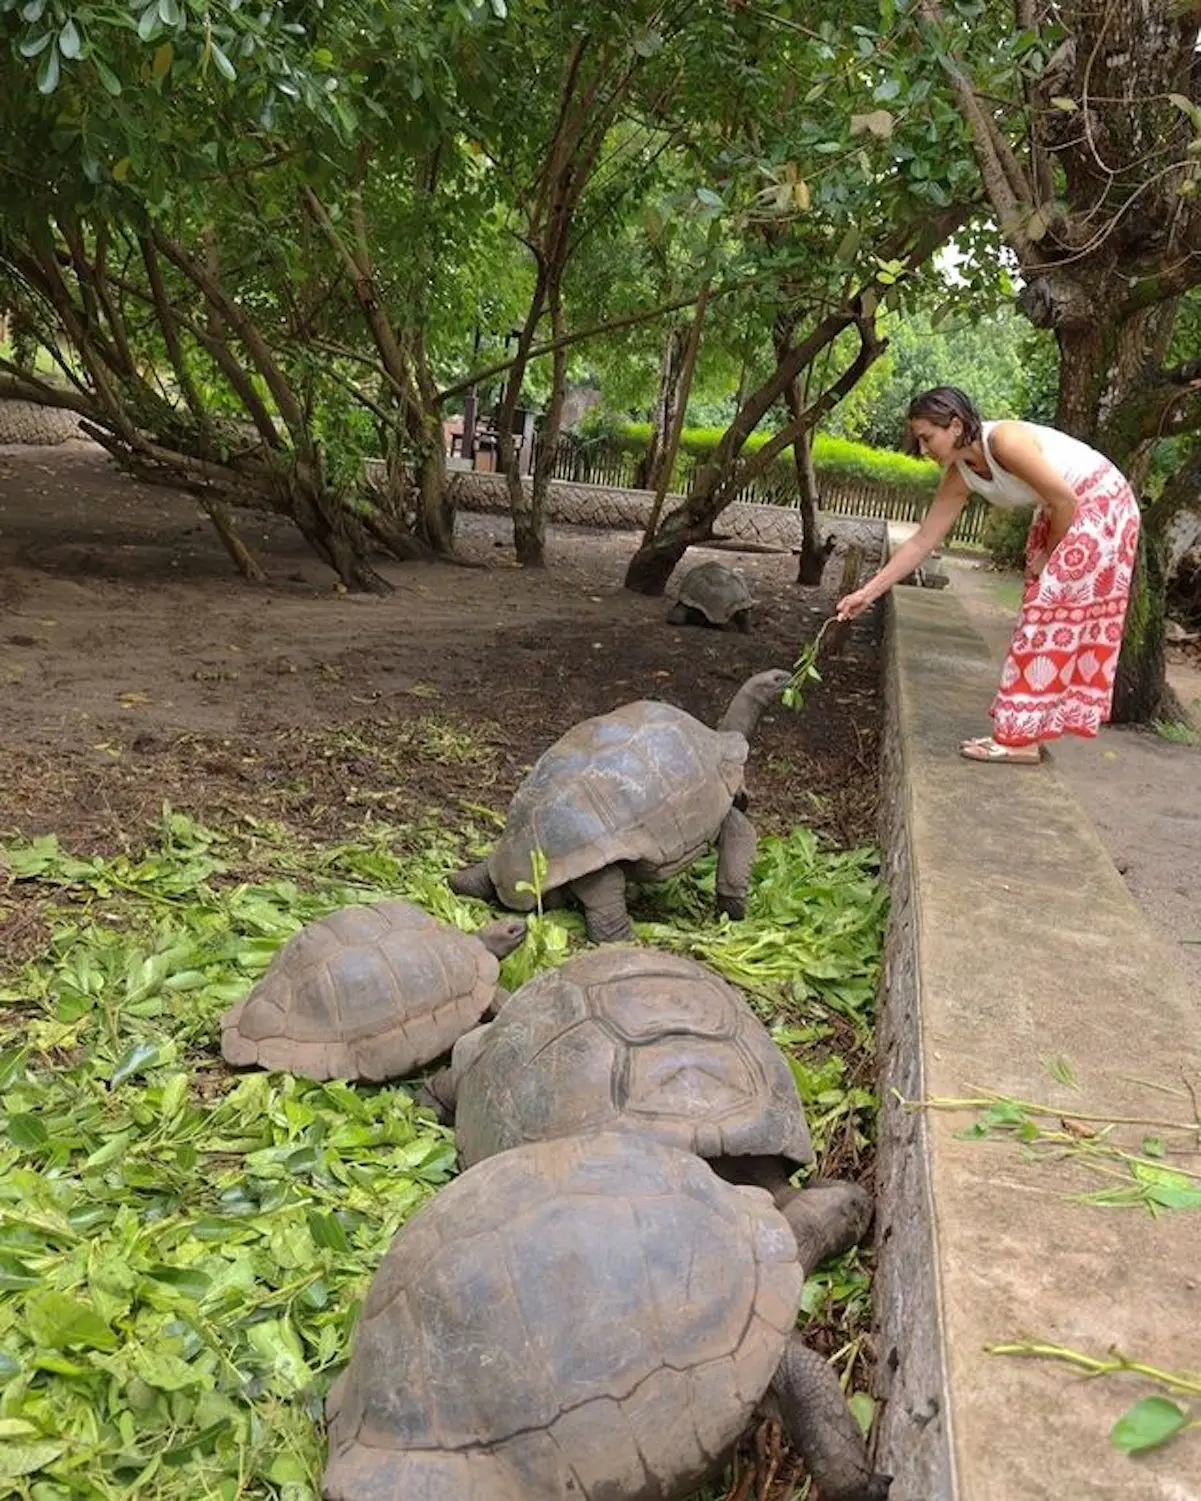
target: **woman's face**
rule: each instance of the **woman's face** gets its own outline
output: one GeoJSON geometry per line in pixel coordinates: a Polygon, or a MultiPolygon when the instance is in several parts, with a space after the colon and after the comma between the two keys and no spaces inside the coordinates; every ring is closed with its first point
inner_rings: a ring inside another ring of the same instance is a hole
{"type": "Polygon", "coordinates": [[[962,435],[962,424],[958,418],[953,419],[948,427],[942,427],[923,417],[917,417],[910,420],[911,434],[921,453],[945,467],[959,451],[962,435]]]}

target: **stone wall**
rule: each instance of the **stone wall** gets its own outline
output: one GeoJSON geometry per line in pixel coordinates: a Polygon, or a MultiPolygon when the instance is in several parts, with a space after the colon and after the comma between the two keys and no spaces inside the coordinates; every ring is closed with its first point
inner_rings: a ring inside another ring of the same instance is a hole
{"type": "MultiPolygon", "coordinates": [[[[546,518],[549,522],[608,530],[642,530],[650,518],[654,497],[652,492],[557,480],[551,482],[546,518]]],[[[721,512],[714,531],[717,537],[773,548],[799,549],[801,542],[801,514],[793,508],[734,502],[721,512]]],[[[508,514],[510,501],[503,475],[459,470],[448,475],[448,492],[457,510],[489,514],[508,514]]],[[[882,519],[823,515],[822,524],[842,541],[862,546],[869,566],[876,567],[884,543],[885,523],[882,519]]],[[[365,467],[369,482],[377,478],[383,466],[379,460],[366,460],[365,467]]],[[[668,495],[665,508],[667,514],[683,503],[684,496],[668,495]]]]}
{"type": "Polygon", "coordinates": [[[1094,828],[1059,776],[1053,756],[1041,766],[987,766],[957,756],[958,743],[984,725],[998,670],[952,590],[898,589],[890,596],[882,832],[892,903],[879,1031],[880,1099],[875,1312],[880,1410],[874,1463],[893,1476],[892,1501],[1201,1501],[1201,1430],[1131,1458],[1109,1440],[1114,1423],[1154,1385],[1129,1375],[1090,1381],[1055,1359],[1014,1357],[1006,1348],[1026,1340],[1102,1358],[1114,1349],[1168,1371],[1196,1370],[1201,1312],[1196,1215],[1090,1203],[1098,1187],[1139,1188],[1131,1169],[1150,1121],[1178,1121],[1168,1149],[1172,1165],[1201,1180],[1201,1153],[1185,1083],[1201,1078],[1201,1018],[1194,986],[1134,902],[1094,828]],[[1010,1133],[970,1133],[989,1099],[1022,1103],[1042,1149],[1010,1133]],[[1069,1127],[1090,1121],[1086,1156],[1069,1127]]]}
{"type": "Polygon", "coordinates": [[[79,415],[70,410],[17,400],[0,400],[0,444],[48,446],[83,437],[79,424],[79,415]]]}
{"type": "Polygon", "coordinates": [[[892,1501],[932,1501],[953,1496],[941,1330],[925,1113],[905,1110],[897,1100],[921,1100],[926,1094],[921,1046],[916,896],[911,833],[913,814],[909,799],[898,699],[897,629],[890,608],[885,640],[885,717],[882,743],[880,833],[890,904],[877,1038],[879,1113],[877,1157],[877,1265],[874,1288],[877,1395],[883,1400],[876,1439],[882,1466],[899,1477],[892,1501]]]}

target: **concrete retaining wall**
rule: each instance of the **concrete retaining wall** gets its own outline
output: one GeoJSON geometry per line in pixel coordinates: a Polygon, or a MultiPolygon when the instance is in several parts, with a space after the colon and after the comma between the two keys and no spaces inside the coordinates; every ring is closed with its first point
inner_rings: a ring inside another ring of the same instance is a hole
{"type": "MultiPolygon", "coordinates": [[[[1201,1001],[1137,909],[1090,823],[1067,792],[1054,768],[969,763],[955,754],[961,738],[985,732],[995,670],[957,600],[947,593],[899,588],[890,603],[883,837],[893,898],[880,1035],[881,1134],[876,1337],[882,1398],[877,1465],[895,1476],[891,1501],[1201,1501],[1201,1430],[1135,1459],[1112,1447],[1109,1429],[1129,1406],[1156,1388],[1129,1374],[1088,1381],[1063,1362],[988,1354],[987,1345],[1029,1338],[1103,1357],[1112,1348],[1171,1371],[1201,1370],[1201,1211],[1149,1212],[1080,1202],[1080,1195],[1133,1179],[1119,1161],[1108,1161],[1116,1177],[1088,1171],[1077,1154],[1023,1153],[1017,1141],[962,1139],[978,1111],[929,1106],[984,1091],[1102,1118],[1084,1128],[1104,1132],[1107,1118],[1194,1120],[1184,1080],[1201,1081],[1201,1001]],[[1075,1085],[1053,1078],[1046,1059],[1066,1060],[1075,1085]]],[[[1169,1160],[1201,1174],[1198,1132],[1165,1136],[1183,1155],[1169,1160]]],[[[1114,1140],[1138,1153],[1145,1128],[1109,1127],[1114,1140]]],[[[1044,1128],[1064,1130],[1053,1113],[1044,1128]]]]}
{"type": "MultiPolygon", "coordinates": [[[[650,518],[654,497],[653,492],[554,479],[548,493],[546,519],[551,522],[615,530],[642,530],[650,518]]],[[[801,546],[801,521],[799,511],[788,507],[734,502],[721,511],[715,527],[718,536],[762,546],[790,549],[801,546]]],[[[506,515],[510,508],[504,476],[498,474],[454,471],[448,475],[448,491],[456,507],[465,511],[506,515]]],[[[875,557],[886,523],[878,518],[822,515],[823,525],[844,541],[863,545],[869,557],[875,557]]],[[[366,460],[365,468],[369,481],[379,478],[383,468],[381,460],[366,460]]],[[[668,514],[684,502],[684,496],[668,495],[664,509],[668,514]]]]}
{"type": "Polygon", "coordinates": [[[84,436],[79,427],[80,416],[71,410],[18,400],[0,400],[0,444],[51,446],[84,436]]]}

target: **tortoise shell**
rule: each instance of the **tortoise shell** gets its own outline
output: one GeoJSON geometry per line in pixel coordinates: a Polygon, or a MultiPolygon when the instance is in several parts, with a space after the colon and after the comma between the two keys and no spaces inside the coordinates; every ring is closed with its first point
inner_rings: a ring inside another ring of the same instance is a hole
{"type": "Polygon", "coordinates": [[[741,994],[713,971],[687,957],[644,948],[614,947],[584,953],[534,977],[509,998],[495,1022],[456,1046],[456,1137],[461,1161],[467,1165],[526,1142],[590,1131],[637,1131],[705,1157],[781,1156],[800,1167],[815,1157],[801,1102],[787,1060],[741,994]]]}
{"type": "Polygon", "coordinates": [[[663,1501],[689,1494],[740,1435],[777,1369],[795,1320],[804,1279],[793,1234],[764,1191],[726,1184],[698,1158],[641,1136],[608,1134],[527,1145],[469,1169],[401,1228],[379,1269],[363,1306],[349,1362],[328,1398],[329,1462],[322,1491],[328,1501],[517,1501],[521,1498],[663,1501]]]}
{"type": "Polygon", "coordinates": [[[678,597],[679,604],[698,610],[714,625],[725,625],[741,613],[751,611],[754,602],[743,577],[733,569],[717,561],[708,561],[690,569],[681,581],[678,597]]]}
{"type": "MultiPolygon", "coordinates": [[[[343,908],[304,928],[286,942],[252,991],[221,1018],[222,1053],[228,1063],[284,1070],[317,1080],[337,1079],[376,1081],[403,1076],[448,1051],[462,1034],[476,1026],[494,999],[499,971],[498,959],[480,939],[444,923],[409,903],[389,901],[343,908]]],[[[521,939],[519,922],[512,947],[521,939]]]]}
{"type": "Polygon", "coordinates": [[[548,862],[541,889],[549,891],[618,862],[627,865],[637,878],[662,878],[686,867],[711,844],[743,783],[748,742],[742,734],[711,729],[686,712],[668,703],[642,700],[579,723],[542,754],[513,797],[501,839],[488,857],[488,872],[503,905],[523,912],[536,904],[532,890],[518,890],[518,883],[531,883],[533,850],[540,849],[548,862]]]}

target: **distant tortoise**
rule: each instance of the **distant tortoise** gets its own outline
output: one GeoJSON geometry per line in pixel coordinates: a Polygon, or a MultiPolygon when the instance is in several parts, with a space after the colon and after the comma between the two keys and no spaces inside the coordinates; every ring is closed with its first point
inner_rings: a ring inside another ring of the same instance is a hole
{"type": "Polygon", "coordinates": [[[666,617],[669,623],[723,628],[731,624],[739,631],[745,633],[750,630],[750,614],[754,603],[743,577],[727,565],[716,561],[708,561],[691,569],[682,579],[676,603],[666,617]]]}
{"type": "Polygon", "coordinates": [[[734,918],[743,918],[757,838],[753,825],[739,807],[750,738],[761,715],[789,680],[789,672],[778,669],[755,674],[742,685],[714,731],[677,706],[655,701],[638,701],[576,725],[541,755],[512,798],[501,839],[487,859],[450,877],[452,890],[526,912],[536,904],[532,884],[534,850],[540,850],[547,864],[540,884],[543,894],[568,887],[584,908],[589,938],[598,943],[633,937],[625,902],[625,878],[663,879],[690,865],[716,840],[718,848],[717,909],[734,918]]]}
{"type": "Polygon", "coordinates": [[[862,1438],[831,1369],[794,1329],[806,1272],[866,1229],[861,1191],[844,1184],[844,1202],[817,1197],[800,1239],[760,1190],[728,1185],[693,1155],[637,1135],[605,1134],[521,1146],[467,1170],[400,1228],[368,1292],[346,1367],[327,1398],[329,1460],[322,1485],[325,1501],[680,1501],[717,1471],[769,1392],[824,1501],[885,1501],[890,1479],[870,1471],[862,1438]]]}
{"type": "Polygon", "coordinates": [[[222,1017],[222,1054],[228,1063],[283,1070],[310,1078],[377,1081],[404,1076],[443,1054],[505,997],[498,989],[499,960],[521,944],[526,927],[523,919],[500,920],[470,935],[405,902],[389,901],[343,908],[303,928],[284,945],[254,988],[222,1017]]]}
{"type": "Polygon", "coordinates": [[[432,1082],[439,1104],[453,1112],[459,1156],[464,1167],[526,1142],[611,1130],[638,1132],[705,1157],[725,1179],[768,1188],[782,1209],[796,1196],[789,1175],[815,1160],[801,1101],[788,1063],[742,995],[718,975],[693,959],[641,947],[587,951],[533,977],[509,998],[496,1020],[467,1034],[455,1045],[450,1069],[432,1082]]]}

